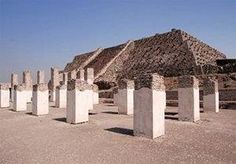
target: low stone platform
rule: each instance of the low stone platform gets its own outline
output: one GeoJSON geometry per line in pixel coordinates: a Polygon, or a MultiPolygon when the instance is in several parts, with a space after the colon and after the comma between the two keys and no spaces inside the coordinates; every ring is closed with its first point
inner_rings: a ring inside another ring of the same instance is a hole
{"type": "Polygon", "coordinates": [[[20,164],[37,163],[81,163],[85,164],[90,163],[96,164],[111,163],[115,164],[132,163],[138,164],[163,163],[236,163],[236,110],[229,110],[223,109],[218,113],[211,112],[205,113],[201,113],[201,120],[195,123],[178,121],[177,107],[168,107],[165,113],[165,125],[166,127],[165,136],[152,140],[140,137],[133,137],[133,116],[122,115],[118,115],[117,107],[110,104],[105,104],[95,105],[89,116],[90,118],[88,123],[75,125],[67,124],[65,117],[66,113],[65,109],[54,108],[52,103],[48,115],[37,117],[33,116],[30,111],[30,103],[26,112],[15,112],[5,108],[0,110],[0,163],[4,163],[11,164],[16,163],[20,164]]]}

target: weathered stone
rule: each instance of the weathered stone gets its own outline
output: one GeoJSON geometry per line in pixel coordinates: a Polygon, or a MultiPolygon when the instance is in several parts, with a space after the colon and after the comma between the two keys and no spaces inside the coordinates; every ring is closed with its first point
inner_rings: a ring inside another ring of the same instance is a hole
{"type": "Polygon", "coordinates": [[[23,74],[23,82],[27,87],[31,87],[32,89],[32,83],[31,72],[29,71],[24,71],[23,74]]]}
{"type": "Polygon", "coordinates": [[[37,84],[45,83],[44,82],[45,78],[44,73],[44,71],[37,71],[37,84]]]}
{"type": "Polygon", "coordinates": [[[134,135],[138,136],[142,136],[153,139],[157,137],[161,136],[165,134],[165,118],[166,98],[166,94],[164,89],[165,87],[163,86],[164,82],[163,77],[160,76],[156,74],[154,74],[150,76],[145,75],[145,77],[141,78],[140,76],[139,78],[135,80],[134,101],[134,118],[133,122],[134,128],[134,135]],[[142,82],[144,81],[140,79],[146,79],[144,78],[151,79],[148,83],[144,83],[142,82]],[[138,85],[136,88],[136,84],[138,85]]]}
{"type": "Polygon", "coordinates": [[[65,85],[60,85],[62,86],[58,86],[56,89],[56,99],[55,103],[57,108],[66,108],[67,100],[67,86],[65,85]]]}
{"type": "Polygon", "coordinates": [[[208,111],[219,112],[219,98],[218,83],[216,79],[206,78],[205,77],[203,84],[203,107],[204,111],[208,111]]]}
{"type": "Polygon", "coordinates": [[[196,122],[197,121],[200,119],[200,115],[199,94],[199,89],[198,85],[199,83],[197,79],[195,77],[191,76],[181,76],[183,77],[179,77],[178,99],[179,108],[178,112],[179,118],[179,120],[184,121],[196,122]]]}
{"type": "Polygon", "coordinates": [[[85,77],[88,84],[93,84],[94,80],[94,69],[92,68],[87,68],[86,72],[86,76],[85,77]]]}
{"type": "Polygon", "coordinates": [[[66,121],[69,123],[74,123],[72,124],[87,122],[88,120],[88,114],[89,108],[90,110],[93,105],[93,90],[92,85],[87,84],[85,81],[83,81],[76,79],[78,80],[72,80],[68,81],[67,92],[67,98],[66,117],[66,121]]]}
{"type": "Polygon", "coordinates": [[[77,79],[84,80],[85,80],[84,75],[85,74],[84,69],[80,69],[77,73],[77,79]]]}
{"type": "Polygon", "coordinates": [[[0,108],[7,107],[11,106],[10,105],[9,103],[10,101],[9,97],[10,99],[10,95],[9,86],[10,88],[9,84],[5,84],[1,83],[0,86],[0,108]]]}
{"type": "Polygon", "coordinates": [[[192,76],[191,76],[185,75],[187,76],[180,76],[178,79],[178,85],[179,83],[178,87],[181,88],[189,88],[193,87],[194,88],[198,88],[199,86],[199,82],[196,77],[192,76]]]}
{"type": "Polygon", "coordinates": [[[146,74],[138,76],[135,80],[135,90],[137,90],[141,88],[149,88],[153,90],[165,90],[164,79],[164,77],[159,75],[156,73],[152,74],[146,74]]]}
{"type": "Polygon", "coordinates": [[[39,84],[37,84],[33,85],[33,90],[32,107],[32,114],[35,115],[40,116],[38,115],[43,115],[48,114],[49,110],[49,105],[48,92],[48,88],[47,84],[41,83],[39,84]]]}

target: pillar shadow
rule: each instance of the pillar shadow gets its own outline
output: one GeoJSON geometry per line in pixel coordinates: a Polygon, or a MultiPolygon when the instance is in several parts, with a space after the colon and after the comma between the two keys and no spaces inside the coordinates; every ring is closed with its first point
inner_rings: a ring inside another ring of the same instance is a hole
{"type": "Polygon", "coordinates": [[[108,111],[103,112],[101,113],[112,114],[118,114],[118,112],[108,111]]]}
{"type": "Polygon", "coordinates": [[[30,115],[33,115],[32,112],[28,112],[24,114],[30,115]]]}
{"type": "Polygon", "coordinates": [[[89,112],[89,115],[96,115],[98,113],[93,113],[89,112]]]}
{"type": "Polygon", "coordinates": [[[105,106],[116,106],[113,104],[105,104],[105,106]]]}
{"type": "Polygon", "coordinates": [[[177,112],[165,112],[165,115],[177,115],[179,113],[177,112]]]}
{"type": "Polygon", "coordinates": [[[54,120],[62,122],[66,122],[66,118],[64,117],[60,118],[56,118],[52,120],[54,120]]]}
{"type": "Polygon", "coordinates": [[[165,116],[165,119],[175,120],[179,120],[178,119],[177,117],[165,116]]]}
{"type": "Polygon", "coordinates": [[[117,133],[125,135],[133,136],[133,130],[124,128],[116,127],[111,128],[105,129],[105,130],[110,132],[117,133]]]}

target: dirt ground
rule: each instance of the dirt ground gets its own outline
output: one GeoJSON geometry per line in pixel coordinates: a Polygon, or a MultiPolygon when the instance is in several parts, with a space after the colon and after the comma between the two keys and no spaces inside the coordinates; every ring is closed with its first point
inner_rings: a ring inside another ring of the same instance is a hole
{"type": "Polygon", "coordinates": [[[209,112],[207,113],[201,113],[201,121],[196,123],[182,122],[178,120],[177,108],[173,107],[168,107],[166,111],[166,118],[165,122],[166,128],[166,135],[153,140],[132,136],[133,116],[117,115],[117,107],[110,104],[101,104],[94,106],[94,110],[90,112],[90,119],[88,123],[74,125],[65,123],[65,109],[59,109],[51,106],[49,115],[38,117],[31,115],[30,108],[30,104],[28,104],[28,111],[24,112],[14,112],[8,109],[0,109],[0,163],[9,164],[61,163],[102,164],[119,164],[132,163],[136,164],[163,163],[236,163],[236,110],[222,109],[218,114],[209,112]]]}

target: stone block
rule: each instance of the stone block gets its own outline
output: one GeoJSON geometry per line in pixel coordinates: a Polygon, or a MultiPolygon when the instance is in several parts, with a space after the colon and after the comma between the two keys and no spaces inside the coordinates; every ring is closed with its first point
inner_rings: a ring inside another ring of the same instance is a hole
{"type": "Polygon", "coordinates": [[[184,121],[196,122],[197,121],[200,119],[200,115],[199,94],[199,81],[193,76],[180,76],[178,79],[179,86],[178,87],[178,103],[179,105],[178,110],[179,120],[184,121]]]}
{"type": "Polygon", "coordinates": [[[207,78],[205,80],[204,78],[203,87],[203,107],[204,111],[212,111],[217,113],[218,111],[219,113],[219,96],[218,85],[218,81],[213,79],[207,78]]]}
{"type": "Polygon", "coordinates": [[[134,87],[134,81],[125,79],[127,80],[120,80],[118,83],[118,96],[119,101],[117,105],[118,105],[118,113],[120,114],[124,114],[129,115],[133,114],[134,108],[134,100],[133,102],[134,96],[133,97],[134,87]]]}
{"type": "Polygon", "coordinates": [[[66,108],[67,102],[67,86],[65,85],[60,85],[62,86],[58,86],[56,89],[56,99],[55,103],[57,108],[66,108]]]}
{"type": "Polygon", "coordinates": [[[17,85],[18,85],[18,75],[13,73],[11,75],[11,95],[10,93],[11,97],[10,95],[11,98],[12,103],[14,100],[14,86],[17,85]]]}
{"type": "Polygon", "coordinates": [[[165,118],[166,100],[166,96],[164,83],[164,79],[163,77],[158,75],[159,74],[145,74],[147,75],[140,76],[136,79],[135,79],[134,102],[134,118],[133,122],[134,130],[134,135],[137,136],[141,136],[153,139],[157,137],[159,137],[165,134],[165,118]]]}
{"type": "Polygon", "coordinates": [[[9,85],[7,84],[0,84],[0,108],[9,107],[10,105],[9,101],[10,103],[10,94],[9,85]]]}
{"type": "Polygon", "coordinates": [[[93,84],[93,104],[99,104],[99,99],[98,86],[95,84],[93,84]]]}
{"type": "Polygon", "coordinates": [[[87,122],[88,120],[89,114],[89,110],[93,102],[91,102],[91,96],[93,96],[93,90],[92,85],[90,85],[83,81],[76,79],[78,80],[72,80],[68,81],[67,90],[67,100],[66,117],[66,121],[69,123],[74,123],[72,124],[87,122]]]}
{"type": "Polygon", "coordinates": [[[20,84],[22,85],[15,85],[14,88],[14,95],[13,110],[16,111],[26,111],[27,109],[27,86],[24,84],[20,84]]]}
{"type": "Polygon", "coordinates": [[[45,78],[44,71],[37,71],[37,84],[45,83],[44,82],[45,78]]]}
{"type": "Polygon", "coordinates": [[[94,69],[92,68],[87,68],[86,73],[86,77],[85,75],[87,83],[89,84],[93,84],[94,80],[94,69]]]}
{"type": "Polygon", "coordinates": [[[33,93],[32,110],[32,114],[35,115],[39,116],[40,115],[44,115],[49,113],[49,107],[48,92],[48,88],[47,84],[39,83],[41,84],[37,84],[33,86],[33,93]]]}

